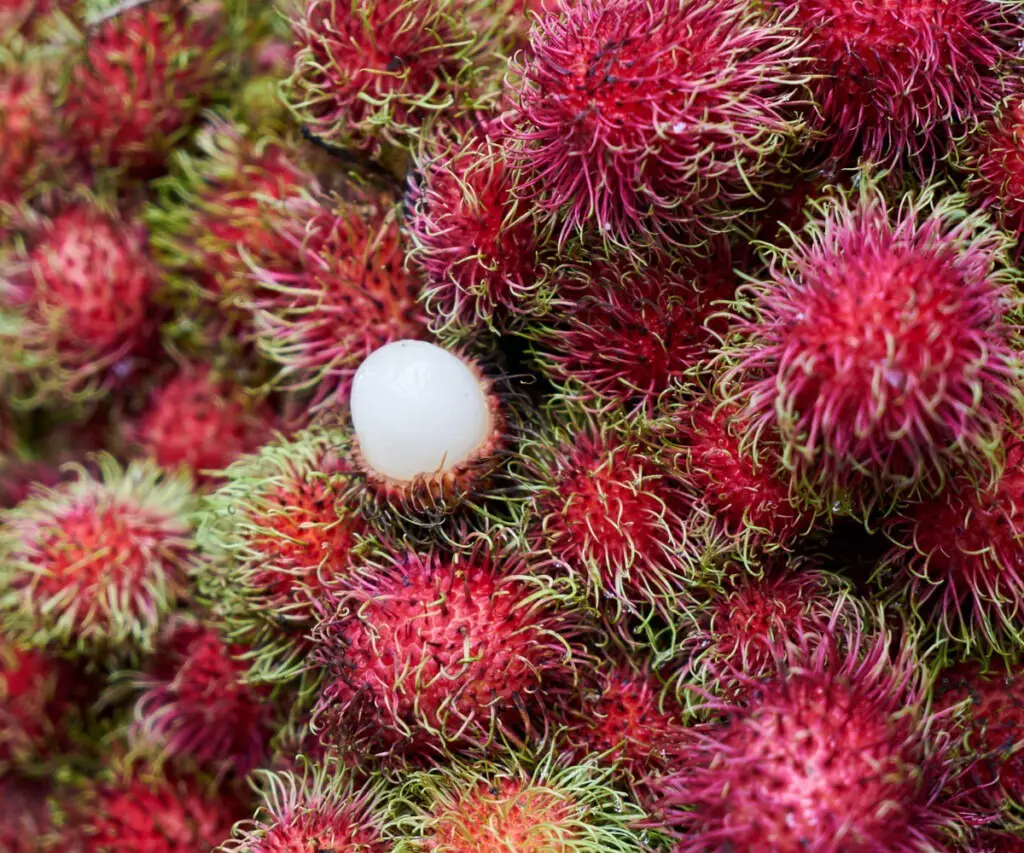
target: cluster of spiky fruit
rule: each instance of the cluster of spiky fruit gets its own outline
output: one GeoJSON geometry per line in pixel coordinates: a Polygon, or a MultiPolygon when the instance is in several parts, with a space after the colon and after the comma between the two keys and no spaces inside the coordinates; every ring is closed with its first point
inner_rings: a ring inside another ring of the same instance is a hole
{"type": "Polygon", "coordinates": [[[1024,225],[1024,0],[0,0],[0,853],[994,853],[1024,848],[1024,349],[1019,269],[1024,225]]]}

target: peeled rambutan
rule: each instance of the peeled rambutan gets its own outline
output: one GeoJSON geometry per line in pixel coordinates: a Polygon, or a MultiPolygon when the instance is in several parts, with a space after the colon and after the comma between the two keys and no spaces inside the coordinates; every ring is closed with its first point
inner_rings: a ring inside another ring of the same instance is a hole
{"type": "Polygon", "coordinates": [[[251,294],[243,307],[251,312],[260,351],[280,368],[278,383],[289,390],[311,393],[314,404],[345,402],[354,373],[364,357],[390,341],[424,336],[424,318],[417,304],[421,283],[405,269],[405,249],[393,207],[383,203],[363,206],[341,202],[326,202],[327,207],[310,200],[292,207],[290,218],[274,230],[294,248],[298,263],[294,268],[254,267],[251,294]]]}
{"type": "Polygon", "coordinates": [[[405,146],[423,124],[442,112],[473,105],[473,83],[478,74],[473,61],[486,42],[472,30],[464,3],[449,0],[308,0],[300,17],[292,21],[299,48],[289,86],[289,101],[303,124],[317,136],[332,143],[372,149],[382,143],[405,146]]]}
{"type": "Polygon", "coordinates": [[[162,618],[184,593],[186,566],[194,556],[189,518],[193,496],[187,477],[169,476],[148,463],[133,463],[123,470],[110,456],[97,458],[98,478],[79,468],[76,479],[52,489],[41,489],[5,515],[0,540],[0,604],[13,637],[39,647],[52,642],[83,652],[118,653],[150,648],[162,618]]]}
{"type": "Polygon", "coordinates": [[[734,676],[750,684],[738,700],[711,700],[706,705],[712,721],[691,728],[673,773],[659,780],[660,801],[655,804],[653,824],[677,837],[677,853],[706,853],[710,850],[771,850],[780,853],[876,853],[914,853],[942,849],[977,818],[963,801],[943,790],[961,770],[950,737],[927,706],[928,677],[909,638],[898,644],[885,632],[863,647],[857,643],[847,652],[828,636],[789,646],[780,660],[776,677],[763,681],[734,670],[734,676]]]}
{"type": "Polygon", "coordinates": [[[160,283],[147,250],[145,230],[137,222],[106,212],[93,203],[78,203],[49,219],[33,219],[23,248],[0,260],[0,337],[13,393],[23,405],[94,398],[131,372],[131,359],[149,346],[156,310],[152,300],[160,283]]]}
{"type": "Polygon", "coordinates": [[[430,756],[468,750],[485,751],[546,731],[552,709],[574,688],[578,665],[589,655],[579,640],[586,628],[569,590],[541,576],[533,576],[518,556],[493,553],[482,547],[452,556],[441,553],[384,553],[367,561],[358,578],[324,603],[326,618],[315,627],[309,665],[325,672],[313,724],[344,752],[351,746],[363,755],[430,756]]]}
{"type": "Polygon", "coordinates": [[[654,610],[672,621],[687,587],[699,575],[702,543],[698,533],[705,523],[656,447],[635,433],[568,409],[552,408],[549,421],[536,435],[524,437],[512,470],[526,499],[522,505],[522,521],[531,553],[546,561],[554,571],[577,579],[597,606],[606,610],[616,623],[632,613],[645,619],[654,610]]]}
{"type": "Polygon", "coordinates": [[[244,388],[216,375],[208,365],[185,365],[169,381],[155,389],[132,431],[134,437],[142,452],[166,469],[183,468],[203,478],[214,475],[244,453],[254,451],[270,438],[276,420],[273,410],[266,402],[255,398],[244,388]]]}
{"type": "Polygon", "coordinates": [[[621,252],[611,259],[564,265],[556,271],[558,309],[549,320],[531,332],[539,367],[555,382],[564,395],[599,413],[619,409],[652,417],[661,409],[665,398],[669,399],[695,378],[700,366],[709,358],[714,339],[706,324],[714,310],[714,301],[733,298],[736,284],[730,264],[724,257],[686,262],[655,253],[641,265],[621,252]]]}
{"type": "Polygon", "coordinates": [[[1021,511],[1024,504],[1024,439],[1014,434],[1005,441],[1005,466],[993,483],[980,486],[964,475],[953,479],[938,497],[904,506],[885,522],[884,529],[894,546],[882,559],[878,575],[932,628],[941,642],[954,644],[955,652],[968,655],[974,652],[1014,654],[1024,636],[1024,542],[1021,529],[1021,511]]]}
{"type": "Polygon", "coordinates": [[[260,774],[261,804],[254,820],[236,824],[234,838],[218,848],[226,853],[285,853],[289,851],[334,851],[340,853],[391,853],[393,846],[385,831],[386,817],[382,787],[379,782],[357,786],[350,774],[334,761],[316,766],[306,766],[302,774],[287,772],[260,774]]]}
{"type": "Polygon", "coordinates": [[[747,424],[742,443],[758,456],[758,445],[779,435],[783,463],[791,472],[800,497],[827,507],[839,498],[853,494],[866,505],[884,495],[936,492],[952,470],[964,467],[989,468],[997,450],[1008,409],[1019,400],[1020,361],[1015,351],[1017,328],[1011,316],[1018,300],[1013,286],[1014,274],[1006,264],[1006,239],[980,215],[965,212],[961,195],[938,198],[933,187],[891,209],[876,182],[867,179],[855,195],[840,194],[826,201],[792,246],[776,250],[765,282],[750,286],[735,308],[734,325],[724,347],[723,397],[747,424]]]}
{"type": "Polygon", "coordinates": [[[817,106],[808,114],[811,127],[823,134],[838,159],[854,154],[879,164],[909,163],[922,173],[930,172],[938,159],[948,152],[952,138],[1001,96],[1004,76],[1019,72],[1019,43],[1024,33],[1015,6],[998,0],[945,0],[941,2],[905,3],[876,0],[860,3],[844,3],[837,0],[772,0],[768,5],[778,10],[788,22],[800,30],[803,55],[810,57],[810,84],[817,106]]]}
{"type": "Polygon", "coordinates": [[[521,192],[542,210],[559,221],[562,241],[574,231],[592,228],[611,240],[634,246],[640,233],[664,232],[670,222],[707,229],[723,214],[721,206],[750,197],[752,184],[797,129],[786,110],[802,82],[796,70],[798,42],[790,32],[748,3],[737,0],[709,3],[698,0],[588,0],[561,4],[557,12],[543,16],[531,31],[530,49],[518,72],[522,78],[512,130],[522,146],[516,157],[524,172],[521,192]]]}
{"type": "Polygon", "coordinates": [[[347,581],[355,573],[368,523],[348,500],[352,471],[345,434],[334,430],[316,428],[267,445],[254,454],[238,459],[224,474],[223,484],[207,498],[197,538],[206,556],[197,573],[201,594],[224,625],[231,641],[247,645],[248,680],[258,682],[288,680],[302,672],[308,645],[306,638],[316,616],[315,603],[328,587],[347,581]]]}
{"type": "Polygon", "coordinates": [[[635,853],[647,848],[642,834],[630,826],[644,817],[641,810],[611,785],[610,772],[590,762],[571,764],[548,753],[538,761],[507,761],[503,763],[468,763],[456,760],[449,765],[411,774],[401,789],[397,800],[408,807],[392,822],[398,841],[394,853],[425,851],[432,853],[497,853],[502,850],[513,850],[519,853],[584,853],[598,850],[610,853],[635,853]]]}
{"type": "Polygon", "coordinates": [[[225,642],[217,630],[186,617],[178,617],[166,626],[156,645],[156,652],[146,663],[144,670],[130,677],[131,685],[141,692],[135,706],[135,724],[131,735],[136,742],[159,750],[161,755],[178,759],[189,758],[210,769],[232,769],[242,776],[260,765],[266,756],[272,731],[274,707],[266,688],[245,683],[247,666],[242,658],[246,648],[225,642]]]}
{"type": "Polygon", "coordinates": [[[512,196],[513,176],[506,160],[501,126],[494,121],[465,132],[441,132],[420,152],[411,190],[412,211],[405,224],[414,245],[410,256],[423,271],[425,282],[422,298],[436,330],[470,328],[479,323],[502,329],[517,316],[542,311],[547,297],[545,279],[539,267],[538,242],[532,216],[512,196]]]}
{"type": "Polygon", "coordinates": [[[217,4],[197,4],[176,0],[162,0],[133,6],[101,20],[83,36],[78,55],[71,60],[59,102],[60,117],[65,134],[84,159],[95,168],[116,168],[147,176],[161,171],[166,157],[191,130],[203,106],[211,102],[226,70],[224,10],[217,4]]]}

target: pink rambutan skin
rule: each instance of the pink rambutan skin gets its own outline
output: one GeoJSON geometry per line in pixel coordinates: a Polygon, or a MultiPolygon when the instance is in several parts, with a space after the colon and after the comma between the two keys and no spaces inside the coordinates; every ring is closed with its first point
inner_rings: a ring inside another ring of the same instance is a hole
{"type": "Polygon", "coordinates": [[[520,70],[523,81],[515,97],[517,112],[508,124],[522,148],[515,155],[524,172],[521,191],[545,213],[562,218],[560,240],[590,225],[612,240],[632,245],[640,233],[664,232],[666,223],[679,222],[692,227],[710,216],[716,203],[736,202],[750,194],[750,181],[793,131],[786,104],[798,92],[796,39],[747,4],[733,0],[712,3],[701,0],[583,0],[540,18],[531,31],[530,48],[520,70]]]}
{"type": "MultiPolygon", "coordinates": [[[[52,109],[48,95],[38,74],[28,69],[8,69],[0,67],[0,123],[5,131],[0,136],[0,204],[16,202],[23,191],[31,189],[31,183],[52,156],[48,149],[53,140],[52,109]]],[[[0,9],[0,32],[2,32],[3,9],[0,9]]]]}
{"type": "Polygon", "coordinates": [[[53,827],[47,799],[51,792],[46,784],[36,780],[30,780],[6,774],[0,777],[0,800],[5,806],[0,812],[0,848],[7,853],[40,853],[40,844],[50,837],[53,827]]]}
{"type": "Polygon", "coordinates": [[[967,191],[979,204],[992,212],[1002,226],[1018,239],[1017,257],[1021,250],[1020,240],[1024,235],[1024,95],[1018,94],[1005,99],[969,140],[963,165],[969,170],[967,191]]]}
{"type": "Polygon", "coordinates": [[[57,748],[61,714],[67,702],[66,680],[69,676],[63,663],[40,650],[23,648],[0,633],[0,774],[12,761],[19,762],[43,757],[48,750],[57,748]]]}
{"type": "Polygon", "coordinates": [[[723,397],[749,422],[744,444],[751,447],[777,433],[781,437],[783,461],[810,497],[825,499],[865,489],[936,492],[952,469],[967,464],[984,468],[999,441],[1008,409],[1019,399],[1020,362],[1015,350],[1018,328],[1013,316],[1017,301],[1013,272],[1006,264],[1006,240],[979,215],[965,215],[957,195],[936,201],[929,191],[892,211],[876,185],[867,183],[856,196],[827,204],[792,248],[779,250],[764,282],[748,290],[749,302],[738,303],[730,336],[724,347],[723,397]]]}
{"type": "Polygon", "coordinates": [[[339,616],[323,620],[313,632],[312,666],[324,669],[325,677],[313,723],[343,747],[362,744],[376,752],[416,757],[453,751],[488,750],[497,739],[521,740],[527,733],[537,736],[546,730],[548,710],[574,689],[577,662],[588,655],[579,643],[580,619],[546,601],[542,590],[525,575],[525,567],[514,558],[506,562],[479,549],[463,562],[436,553],[396,555],[390,565],[378,565],[337,600],[339,616]]]}
{"type": "Polygon", "coordinates": [[[996,0],[870,0],[849,4],[838,0],[772,0],[768,3],[799,29],[804,39],[801,53],[811,58],[811,87],[817,106],[808,116],[812,127],[823,134],[835,157],[842,159],[854,153],[883,166],[909,161],[919,171],[926,174],[949,149],[956,132],[969,125],[998,100],[1013,69],[1019,67],[1019,42],[1024,33],[1013,5],[996,0]]]}

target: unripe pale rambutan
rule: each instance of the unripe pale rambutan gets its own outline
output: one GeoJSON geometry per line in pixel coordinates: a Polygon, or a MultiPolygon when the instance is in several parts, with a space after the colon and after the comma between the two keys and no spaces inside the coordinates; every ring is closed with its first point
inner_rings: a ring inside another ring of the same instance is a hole
{"type": "Polygon", "coordinates": [[[531,331],[539,367],[557,384],[562,394],[601,414],[615,408],[652,417],[660,410],[664,398],[673,396],[692,379],[710,354],[714,336],[706,326],[716,300],[733,298],[736,284],[724,252],[722,257],[683,262],[655,253],[638,266],[635,259],[621,252],[611,259],[564,266],[555,271],[558,311],[543,325],[531,331]]]}
{"type": "Polygon", "coordinates": [[[524,438],[512,472],[526,498],[522,505],[522,519],[531,553],[548,562],[553,570],[579,580],[591,599],[617,623],[632,614],[646,619],[653,609],[673,623],[679,601],[690,582],[696,581],[700,567],[702,542],[697,534],[706,524],[656,448],[636,434],[571,410],[551,409],[549,422],[534,436],[524,438]]]}
{"type": "Polygon", "coordinates": [[[360,577],[324,603],[325,619],[315,627],[309,665],[325,672],[313,723],[326,740],[338,744],[344,754],[351,747],[364,756],[433,757],[453,751],[486,751],[545,732],[553,709],[574,689],[578,666],[590,658],[579,638],[586,629],[570,590],[530,571],[518,557],[491,552],[482,547],[452,556],[440,552],[384,554],[367,562],[360,577]]]}
{"type": "Polygon", "coordinates": [[[420,151],[410,193],[412,210],[405,224],[414,245],[410,256],[424,272],[423,301],[437,331],[471,328],[478,323],[501,329],[520,315],[543,310],[548,297],[544,276],[539,268],[538,241],[532,216],[512,195],[513,176],[507,163],[502,127],[495,120],[464,132],[441,132],[420,151]]]}
{"type": "Polygon", "coordinates": [[[130,371],[130,359],[148,345],[153,329],[155,309],[152,300],[159,283],[147,251],[145,230],[136,222],[108,214],[92,203],[75,204],[49,220],[33,220],[24,247],[0,261],[0,339],[14,396],[24,405],[94,398],[130,371]]]}
{"type": "Polygon", "coordinates": [[[157,644],[157,651],[146,663],[145,670],[130,677],[132,686],[141,692],[136,703],[132,737],[137,743],[157,749],[162,756],[178,759],[189,758],[210,769],[232,769],[242,776],[260,765],[266,757],[273,724],[274,707],[266,688],[251,686],[243,682],[247,667],[241,658],[246,648],[225,642],[217,630],[185,617],[180,617],[167,624],[157,644]]]}
{"type": "Polygon", "coordinates": [[[4,515],[0,539],[0,610],[6,611],[5,624],[15,639],[41,646],[53,642],[80,652],[129,652],[136,647],[149,650],[162,618],[184,593],[186,564],[192,559],[192,536],[188,519],[193,497],[187,477],[166,475],[149,463],[133,463],[124,470],[110,457],[101,456],[97,463],[101,475],[96,479],[80,467],[76,480],[51,489],[43,489],[4,515]]]}
{"type": "Polygon", "coordinates": [[[998,0],[944,0],[940,2],[904,3],[881,0],[848,4],[837,0],[770,0],[769,4],[802,32],[802,52],[811,58],[811,88],[818,106],[808,116],[813,128],[823,133],[837,158],[853,154],[882,165],[910,162],[919,172],[928,173],[949,148],[953,136],[999,98],[1005,76],[1019,73],[1019,43],[1024,34],[1015,3],[998,0]]]}
{"type": "Polygon", "coordinates": [[[306,765],[301,774],[286,772],[260,774],[261,804],[254,820],[239,823],[234,829],[234,838],[218,848],[223,853],[288,853],[304,851],[333,851],[337,853],[391,853],[393,846],[384,829],[386,818],[382,785],[378,782],[358,787],[350,774],[334,761],[314,766],[306,765]]]}
{"type": "Polygon", "coordinates": [[[312,200],[291,207],[289,219],[275,229],[294,249],[299,264],[293,269],[253,268],[252,294],[243,306],[252,313],[259,349],[268,359],[280,366],[278,383],[290,390],[311,392],[315,409],[320,403],[345,403],[353,375],[363,358],[390,341],[424,336],[424,318],[417,304],[421,283],[405,270],[405,251],[394,209],[383,203],[363,207],[333,200],[325,207],[312,200]]]}
{"type": "Polygon", "coordinates": [[[267,402],[256,399],[244,388],[214,374],[209,365],[184,365],[174,377],[153,392],[146,408],[131,431],[140,449],[160,466],[168,469],[183,468],[204,479],[225,468],[236,458],[261,446],[270,438],[276,418],[267,402]]]}
{"type": "Polygon", "coordinates": [[[692,727],[674,773],[658,781],[661,799],[653,808],[657,818],[651,822],[678,837],[677,853],[761,849],[784,853],[922,853],[946,848],[976,817],[958,797],[943,791],[959,770],[951,739],[927,707],[927,676],[908,638],[893,649],[893,638],[884,632],[863,647],[859,642],[844,652],[833,638],[810,637],[788,648],[779,661],[777,676],[764,682],[734,669],[734,676],[749,683],[740,700],[717,700],[706,703],[711,722],[692,727]]]}
{"type": "Polygon", "coordinates": [[[766,281],[752,286],[737,305],[733,328],[724,346],[723,394],[748,424],[743,443],[757,454],[757,444],[775,434],[781,439],[783,464],[790,469],[801,496],[828,508],[839,497],[852,493],[868,505],[884,494],[937,492],[952,468],[988,467],[996,454],[1007,411],[1019,398],[1020,361],[1015,351],[1017,327],[1011,315],[1018,301],[1012,270],[1006,266],[1006,240],[979,215],[965,213],[960,195],[937,198],[933,187],[891,209],[877,184],[867,179],[857,195],[826,200],[793,245],[776,251],[766,281]]]}
{"type": "Polygon", "coordinates": [[[1015,435],[1005,441],[1006,465],[993,483],[980,487],[967,477],[955,477],[938,497],[906,506],[885,522],[885,531],[895,545],[882,559],[879,576],[893,582],[892,592],[915,611],[943,643],[954,645],[953,654],[990,653],[1014,654],[1024,637],[1024,540],[1020,527],[1024,498],[1024,439],[1015,435]]]}
{"type": "Polygon", "coordinates": [[[444,111],[472,107],[475,96],[472,90],[478,73],[473,62],[487,42],[472,30],[465,3],[457,0],[307,0],[301,18],[292,21],[299,48],[287,96],[300,121],[317,136],[333,144],[374,150],[382,143],[405,146],[422,125],[444,111]]]}
{"type": "Polygon", "coordinates": [[[558,12],[544,16],[531,31],[530,51],[522,66],[514,134],[523,146],[517,157],[524,171],[523,193],[561,224],[560,239],[591,226],[613,241],[635,246],[638,232],[663,232],[670,222],[694,228],[711,228],[725,205],[750,197],[751,185],[797,129],[786,110],[802,82],[793,70],[798,61],[794,35],[753,6],[738,0],[710,3],[699,0],[588,0],[560,5],[558,12]]]}
{"type": "Polygon", "coordinates": [[[572,764],[548,751],[537,761],[509,761],[498,763],[452,761],[449,765],[411,774],[398,793],[394,832],[399,838],[394,853],[499,853],[513,850],[517,853],[632,853],[647,850],[644,834],[630,828],[645,814],[611,785],[610,772],[590,762],[572,764]]]}
{"type": "Polygon", "coordinates": [[[734,410],[718,406],[711,397],[696,404],[679,404],[672,417],[676,431],[673,441],[679,443],[682,477],[709,518],[716,548],[748,565],[754,564],[775,551],[790,551],[800,538],[811,531],[818,519],[815,513],[794,503],[779,460],[765,452],[758,461],[742,448],[743,430],[737,424],[734,410]]]}
{"type": "Polygon", "coordinates": [[[197,537],[206,556],[197,574],[201,594],[225,628],[230,640],[247,646],[248,679],[259,683],[293,679],[302,671],[309,644],[306,638],[316,616],[315,604],[329,587],[345,583],[355,572],[368,524],[348,498],[352,470],[346,436],[335,430],[313,429],[270,444],[251,455],[241,458],[225,471],[223,485],[206,499],[197,537]]]}
{"type": "Polygon", "coordinates": [[[84,34],[78,55],[70,63],[60,97],[60,118],[68,139],[94,168],[120,168],[146,177],[162,170],[165,158],[190,131],[203,106],[212,100],[225,72],[225,11],[218,5],[188,3],[183,0],[160,0],[139,5],[105,18],[84,34]]]}

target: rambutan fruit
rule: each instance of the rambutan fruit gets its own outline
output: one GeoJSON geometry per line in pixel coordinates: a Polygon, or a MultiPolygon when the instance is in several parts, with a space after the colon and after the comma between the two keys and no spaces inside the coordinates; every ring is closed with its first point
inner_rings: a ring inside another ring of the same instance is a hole
{"type": "Polygon", "coordinates": [[[383,144],[406,146],[424,125],[443,111],[472,108],[477,71],[474,62],[487,41],[472,30],[465,3],[449,0],[307,0],[302,16],[292,21],[299,48],[287,93],[298,120],[317,136],[333,144],[373,150],[383,144]]]}
{"type": "Polygon", "coordinates": [[[664,233],[673,222],[691,229],[713,229],[727,206],[750,197],[753,183],[789,142],[798,127],[787,112],[803,81],[796,70],[798,42],[790,31],[751,4],[734,0],[712,3],[697,0],[588,0],[561,4],[557,12],[542,17],[531,31],[530,49],[517,73],[522,76],[511,131],[522,147],[515,157],[524,171],[520,192],[553,220],[563,242],[573,231],[594,230],[613,242],[635,247],[641,234],[664,233]]]}
{"type": "MultiPolygon", "coordinates": [[[[0,208],[16,202],[26,193],[32,195],[57,155],[53,149],[54,129],[51,100],[40,69],[24,58],[0,54],[0,125],[4,130],[0,137],[0,208]]],[[[4,13],[0,9],[0,20],[4,13]]],[[[0,33],[4,26],[0,22],[0,33]]]]}
{"type": "Polygon", "coordinates": [[[405,270],[405,249],[394,208],[386,204],[358,205],[335,201],[324,207],[312,200],[292,206],[289,220],[278,224],[277,233],[293,246],[298,264],[293,268],[253,267],[252,293],[243,306],[252,313],[259,350],[280,368],[278,384],[291,391],[311,393],[313,405],[345,403],[355,370],[366,356],[383,345],[396,340],[422,337],[425,333],[424,317],[417,305],[421,283],[405,270]]]}
{"type": "Polygon", "coordinates": [[[633,830],[630,825],[642,819],[645,813],[611,785],[610,771],[591,762],[571,764],[549,752],[536,761],[509,760],[502,763],[452,761],[451,765],[410,774],[395,800],[406,808],[394,819],[394,831],[399,838],[394,853],[425,851],[432,853],[497,853],[514,850],[518,853],[587,853],[600,850],[609,853],[635,853],[649,849],[644,834],[633,830]]]}
{"type": "Polygon", "coordinates": [[[698,534],[706,524],[657,448],[635,432],[569,409],[554,407],[549,410],[548,423],[534,435],[524,437],[511,469],[525,498],[521,505],[521,519],[531,554],[545,561],[552,571],[570,576],[584,588],[596,607],[604,609],[615,623],[632,614],[646,620],[655,611],[674,623],[680,601],[702,572],[702,540],[698,534]]]}
{"type": "Polygon", "coordinates": [[[148,177],[162,171],[165,159],[191,130],[203,106],[213,101],[226,71],[226,9],[217,4],[198,4],[175,0],[159,0],[151,3],[137,4],[111,16],[105,16],[83,36],[78,54],[69,63],[59,100],[60,118],[66,137],[89,164],[98,169],[115,168],[148,177]]]}
{"type": "Polygon", "coordinates": [[[440,551],[383,553],[367,560],[358,578],[324,602],[326,617],[314,629],[309,665],[325,674],[314,716],[314,727],[345,753],[350,747],[360,754],[417,758],[457,752],[490,750],[547,731],[551,711],[575,688],[578,666],[590,658],[580,639],[587,629],[570,589],[540,575],[532,575],[520,557],[480,547],[450,556],[440,551]]]}
{"type": "Polygon", "coordinates": [[[980,487],[967,476],[955,477],[938,497],[900,508],[883,526],[894,546],[883,556],[877,577],[891,587],[891,594],[908,603],[944,644],[952,644],[956,654],[1000,652],[1005,655],[1015,654],[1024,637],[1024,538],[1019,528],[1024,496],[1024,438],[1012,435],[1005,442],[1006,465],[993,483],[980,487]]]}
{"type": "Polygon", "coordinates": [[[905,198],[893,211],[876,182],[867,178],[856,195],[840,194],[819,204],[819,213],[789,247],[776,250],[765,281],[745,288],[724,347],[723,399],[735,407],[747,430],[742,443],[758,456],[758,444],[777,434],[784,464],[790,471],[799,497],[825,507],[850,494],[866,506],[884,496],[937,492],[953,469],[991,469],[1008,411],[1019,402],[1020,361],[1015,351],[1018,330],[1012,316],[1018,301],[1012,269],[1006,265],[1006,239],[980,215],[966,213],[961,195],[937,197],[935,186],[905,198]]]}
{"type": "Polygon", "coordinates": [[[771,0],[770,5],[801,33],[802,52],[812,60],[810,84],[817,106],[808,113],[811,127],[823,134],[835,156],[841,160],[852,154],[881,165],[911,164],[920,173],[928,173],[949,149],[952,138],[1002,95],[1004,80],[1020,71],[1019,43],[1024,33],[1015,4],[994,0],[946,0],[942,2],[902,3],[879,0],[848,5],[834,0],[771,0]]]}
{"type": "Polygon", "coordinates": [[[5,806],[0,812],[0,849],[7,853],[45,853],[49,848],[49,840],[53,827],[48,801],[50,790],[46,784],[4,774],[0,779],[0,801],[5,806]]]}
{"type": "Polygon", "coordinates": [[[25,406],[94,399],[131,371],[131,359],[143,352],[154,332],[155,309],[153,298],[160,284],[147,250],[145,229],[137,222],[103,211],[98,204],[75,203],[51,219],[34,218],[22,247],[0,261],[0,337],[14,400],[25,406]]]}
{"type": "Polygon", "coordinates": [[[714,338],[707,326],[717,300],[734,298],[736,286],[727,252],[715,258],[682,261],[657,252],[640,264],[622,252],[609,259],[564,265],[553,273],[557,281],[557,309],[548,321],[530,331],[538,364],[563,395],[596,412],[604,413],[614,409],[654,418],[665,400],[678,394],[696,375],[711,353],[714,338]]]}
{"type": "Polygon", "coordinates": [[[97,459],[98,478],[79,468],[75,479],[52,489],[41,489],[5,515],[0,537],[0,610],[5,611],[5,624],[14,639],[39,647],[53,642],[80,652],[126,653],[134,648],[150,649],[162,619],[184,592],[186,567],[194,555],[189,517],[192,507],[192,494],[188,477],[168,475],[148,463],[133,463],[123,470],[112,457],[102,456],[97,459]]]}
{"type": "Polygon", "coordinates": [[[260,765],[266,756],[273,727],[274,705],[266,688],[247,684],[244,679],[248,667],[243,659],[245,648],[225,641],[216,629],[182,615],[167,624],[156,644],[156,653],[147,661],[144,670],[129,677],[132,686],[140,692],[135,707],[135,722],[131,735],[137,743],[157,749],[162,757],[189,758],[210,769],[232,769],[242,776],[260,765]]]}
{"type": "Polygon", "coordinates": [[[260,774],[261,804],[254,820],[236,824],[234,838],[218,848],[226,853],[287,853],[291,851],[334,851],[338,853],[391,853],[393,846],[385,831],[386,819],[383,790],[379,781],[359,787],[348,772],[334,761],[316,766],[305,765],[302,774],[286,772],[260,774]]]}
{"type": "Polygon", "coordinates": [[[345,582],[355,574],[368,524],[348,498],[352,472],[346,435],[340,431],[317,428],[269,444],[250,455],[241,457],[224,472],[223,484],[206,499],[197,538],[206,557],[197,571],[200,593],[225,627],[229,641],[247,646],[248,681],[273,682],[292,679],[302,671],[308,646],[306,636],[316,617],[316,604],[327,588],[345,582]]]}
{"type": "Polygon", "coordinates": [[[857,643],[844,652],[834,638],[809,637],[785,650],[773,679],[756,679],[734,668],[733,676],[749,683],[739,699],[708,700],[706,710],[713,720],[692,728],[673,772],[656,783],[660,794],[651,823],[677,837],[677,853],[735,850],[771,850],[780,853],[920,853],[947,848],[977,818],[964,801],[943,792],[961,768],[949,736],[927,705],[928,676],[914,654],[912,638],[896,644],[888,633],[881,633],[865,644],[857,643]]]}
{"type": "Polygon", "coordinates": [[[463,133],[441,131],[420,151],[410,193],[411,213],[404,223],[414,245],[409,256],[423,272],[425,281],[422,298],[437,331],[466,329],[480,323],[496,329],[505,328],[519,316],[542,311],[549,295],[539,264],[539,244],[532,216],[512,195],[513,175],[506,161],[502,128],[495,120],[463,133]]]}
{"type": "Polygon", "coordinates": [[[192,365],[183,366],[169,381],[155,389],[132,431],[140,449],[162,467],[169,469],[182,467],[204,479],[225,468],[239,456],[256,450],[270,438],[276,418],[268,403],[255,398],[244,388],[216,375],[208,364],[192,365]]]}

